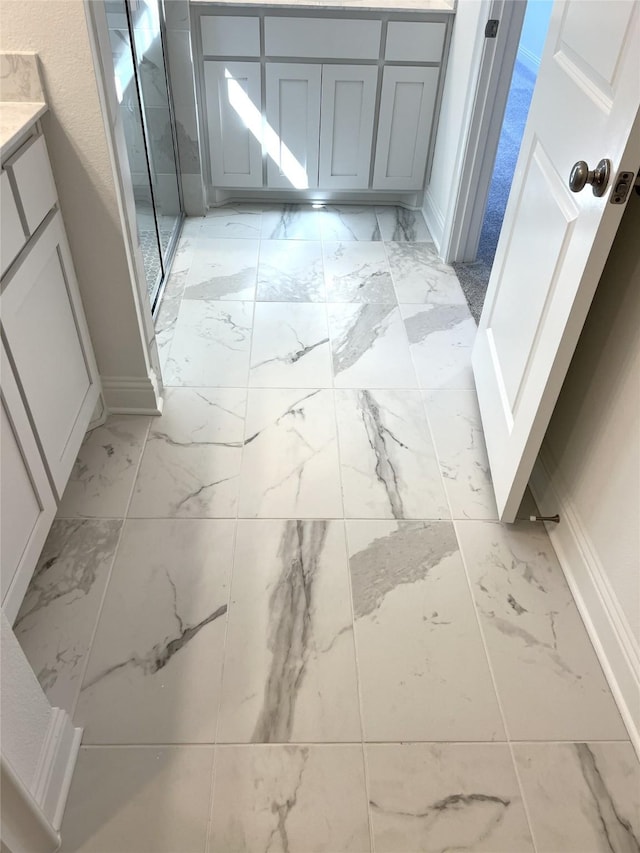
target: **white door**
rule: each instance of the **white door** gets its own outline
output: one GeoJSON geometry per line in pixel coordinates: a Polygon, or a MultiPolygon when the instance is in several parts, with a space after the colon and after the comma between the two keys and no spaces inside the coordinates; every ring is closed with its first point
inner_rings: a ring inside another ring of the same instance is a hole
{"type": "Polygon", "coordinates": [[[320,115],[321,65],[289,63],[267,63],[266,68],[266,121],[264,144],[266,150],[268,187],[306,189],[318,186],[318,164],[320,115]]]}
{"type": "Polygon", "coordinates": [[[433,122],[439,72],[439,67],[391,66],[384,68],[373,182],[373,188],[384,190],[420,190],[424,185],[426,164],[433,122]]]}
{"type": "Polygon", "coordinates": [[[558,1],[555,5],[508,204],[473,353],[473,367],[500,518],[507,522],[513,522],[625,206],[612,203],[612,189],[619,171],[634,172],[640,163],[640,69],[638,57],[640,4],[626,0],[558,1]],[[597,197],[588,184],[579,194],[569,190],[568,179],[574,162],[584,159],[592,170],[602,157],[612,162],[612,175],[604,195],[597,197]]]}
{"type": "Polygon", "coordinates": [[[326,65],[322,69],[322,89],[319,186],[324,189],[359,189],[369,187],[369,181],[375,110],[375,104],[378,70],[376,66],[326,65]]]}
{"type": "Polygon", "coordinates": [[[236,62],[204,61],[204,78],[211,168],[213,185],[220,187],[258,187],[263,185],[262,166],[262,111],[260,66],[259,62],[236,62]]]}

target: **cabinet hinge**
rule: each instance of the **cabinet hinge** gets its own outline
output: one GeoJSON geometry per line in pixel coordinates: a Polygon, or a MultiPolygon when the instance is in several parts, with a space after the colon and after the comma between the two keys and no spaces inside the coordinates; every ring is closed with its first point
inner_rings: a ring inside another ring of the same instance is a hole
{"type": "Polygon", "coordinates": [[[485,38],[496,38],[498,30],[499,24],[499,19],[489,19],[486,25],[485,30],[485,38]]]}

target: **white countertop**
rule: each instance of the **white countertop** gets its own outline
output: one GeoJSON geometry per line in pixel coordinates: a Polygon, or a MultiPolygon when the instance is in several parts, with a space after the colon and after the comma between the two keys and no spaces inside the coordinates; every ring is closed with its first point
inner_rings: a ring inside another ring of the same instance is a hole
{"type": "Polygon", "coordinates": [[[33,53],[0,52],[0,154],[3,158],[20,137],[28,131],[47,110],[38,64],[37,55],[33,53]]]}
{"type": "Polygon", "coordinates": [[[305,9],[318,10],[329,10],[334,9],[344,11],[356,10],[361,11],[424,12],[435,12],[454,13],[454,0],[190,0],[191,4],[195,6],[211,4],[228,6],[257,7],[265,7],[288,8],[292,10],[301,10],[305,9]]]}
{"type": "Polygon", "coordinates": [[[4,157],[7,152],[19,138],[23,134],[47,111],[47,105],[43,102],[13,102],[5,101],[0,103],[0,156],[4,157]]]}

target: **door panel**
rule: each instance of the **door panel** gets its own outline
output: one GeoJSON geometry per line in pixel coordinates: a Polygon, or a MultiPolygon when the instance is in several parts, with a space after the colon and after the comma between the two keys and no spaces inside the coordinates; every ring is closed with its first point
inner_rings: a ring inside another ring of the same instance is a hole
{"type": "Polygon", "coordinates": [[[204,71],[212,178],[214,186],[249,187],[262,186],[262,116],[260,65],[254,62],[224,62],[204,61],[204,71]]]}
{"type": "Polygon", "coordinates": [[[511,190],[473,354],[473,366],[499,512],[503,520],[513,522],[625,206],[608,203],[618,170],[636,171],[640,159],[640,77],[637,64],[639,6],[624,1],[586,2],[556,2],[511,190]],[[613,176],[603,197],[596,197],[588,185],[577,195],[568,189],[568,177],[575,161],[586,160],[592,169],[603,156],[611,160],[613,176]]]}
{"type": "Polygon", "coordinates": [[[266,65],[266,109],[267,125],[264,143],[267,155],[268,186],[273,187],[304,189],[318,186],[318,164],[320,112],[321,66],[310,64],[287,64],[271,63],[266,65]]]}

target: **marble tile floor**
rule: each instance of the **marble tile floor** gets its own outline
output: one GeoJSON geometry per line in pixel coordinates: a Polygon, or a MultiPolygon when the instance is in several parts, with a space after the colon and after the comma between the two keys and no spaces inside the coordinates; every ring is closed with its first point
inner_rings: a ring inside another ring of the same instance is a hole
{"type": "Polygon", "coordinates": [[[407,210],[348,207],[306,208],[240,205],[187,221],[156,325],[167,393],[162,418],[113,417],[87,437],[16,624],[17,634],[50,700],[69,709],[85,734],[62,828],[65,853],[262,853],[476,851],[487,853],[639,853],[640,767],[545,530],[524,521],[508,528],[498,522],[469,362],[475,329],[453,271],[438,261],[422,217],[407,210]]]}

